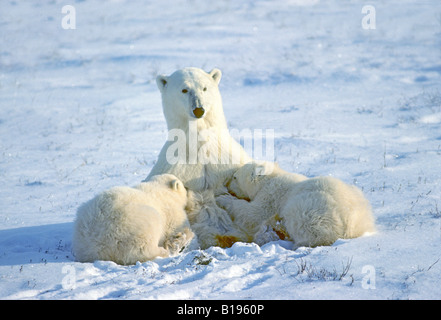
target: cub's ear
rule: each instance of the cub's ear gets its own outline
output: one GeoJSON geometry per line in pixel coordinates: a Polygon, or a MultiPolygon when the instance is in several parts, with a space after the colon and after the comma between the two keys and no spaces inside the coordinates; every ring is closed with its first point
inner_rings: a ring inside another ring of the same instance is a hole
{"type": "Polygon", "coordinates": [[[166,87],[168,81],[168,77],[164,75],[158,75],[156,78],[156,82],[159,89],[161,93],[163,92],[166,87]]]}
{"type": "Polygon", "coordinates": [[[222,76],[222,72],[219,69],[215,68],[209,72],[209,74],[216,83],[217,84],[219,84],[220,81],[222,76]]]}
{"type": "Polygon", "coordinates": [[[172,190],[178,190],[179,186],[179,185],[181,182],[179,180],[175,179],[170,182],[170,186],[172,190]]]}
{"type": "Polygon", "coordinates": [[[266,169],[264,165],[257,165],[254,169],[251,174],[251,181],[253,182],[257,182],[261,179],[266,175],[266,169]]]}
{"type": "Polygon", "coordinates": [[[268,175],[269,175],[273,172],[275,165],[274,163],[268,162],[264,162],[266,163],[257,164],[252,172],[251,179],[253,181],[257,181],[268,175]]]}

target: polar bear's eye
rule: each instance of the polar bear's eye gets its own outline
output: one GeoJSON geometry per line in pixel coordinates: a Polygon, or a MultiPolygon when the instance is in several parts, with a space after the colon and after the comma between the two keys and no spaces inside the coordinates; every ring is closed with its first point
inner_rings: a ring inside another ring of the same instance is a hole
{"type": "Polygon", "coordinates": [[[204,86],[203,91],[207,91],[207,88],[205,87],[204,86]]]}
{"type": "Polygon", "coordinates": [[[184,92],[184,94],[188,92],[188,90],[187,89],[183,89],[182,92],[183,94],[184,92]]]}

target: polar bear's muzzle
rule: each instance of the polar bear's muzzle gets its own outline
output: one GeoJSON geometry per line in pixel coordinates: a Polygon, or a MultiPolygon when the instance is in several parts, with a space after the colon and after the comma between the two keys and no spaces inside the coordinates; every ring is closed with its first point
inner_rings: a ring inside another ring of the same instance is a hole
{"type": "Polygon", "coordinates": [[[197,107],[193,109],[193,113],[196,118],[202,118],[205,113],[205,109],[202,107],[197,107]]]}
{"type": "Polygon", "coordinates": [[[198,96],[194,90],[190,90],[189,93],[190,100],[190,104],[192,107],[192,111],[195,118],[199,119],[203,117],[205,113],[204,102],[202,101],[200,96],[198,96]]]}

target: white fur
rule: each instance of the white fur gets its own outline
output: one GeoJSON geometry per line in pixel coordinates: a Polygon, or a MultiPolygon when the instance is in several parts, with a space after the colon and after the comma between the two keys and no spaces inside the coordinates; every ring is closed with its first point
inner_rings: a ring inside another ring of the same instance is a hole
{"type": "Polygon", "coordinates": [[[78,210],[74,227],[73,242],[73,252],[77,260],[83,262],[91,262],[97,260],[108,260],[124,265],[147,261],[158,257],[166,257],[172,254],[176,254],[193,239],[193,235],[184,209],[189,203],[186,190],[181,182],[175,176],[168,174],[153,177],[150,181],[134,187],[115,187],[98,195],[81,206],[78,210]]]}
{"type": "Polygon", "coordinates": [[[229,134],[223,110],[222,101],[218,86],[221,76],[221,70],[214,69],[209,73],[197,68],[185,68],[174,72],[171,76],[158,75],[157,83],[162,95],[163,111],[169,131],[179,129],[184,132],[188,144],[193,137],[189,136],[190,125],[195,127],[204,141],[197,141],[196,150],[191,150],[187,143],[185,163],[170,164],[167,160],[167,151],[175,141],[167,141],[162,148],[157,161],[146,179],[147,180],[156,174],[169,173],[176,175],[184,184],[188,188],[194,191],[202,191],[210,188],[216,192],[222,192],[225,183],[240,165],[252,160],[242,148],[229,134]],[[210,152],[212,161],[204,164],[198,156],[195,164],[195,151],[199,157],[210,152]],[[192,110],[199,106],[203,107],[206,113],[200,118],[196,118],[192,110]],[[236,162],[231,159],[232,154],[240,156],[240,161],[236,162]],[[225,159],[224,163],[212,163],[217,159],[225,159]],[[186,93],[181,92],[185,89],[186,93]]]}
{"type": "Polygon", "coordinates": [[[249,163],[237,170],[228,186],[230,192],[243,199],[238,199],[232,196],[221,196],[217,198],[218,203],[231,213],[236,223],[253,235],[253,241],[262,244],[271,240],[275,240],[279,236],[286,237],[294,242],[296,246],[310,246],[329,245],[341,238],[354,238],[375,230],[374,221],[369,203],[358,188],[348,185],[337,179],[329,177],[318,177],[309,179],[304,176],[287,172],[272,163],[249,163]],[[267,166],[271,166],[270,172],[266,172],[267,166]]]}
{"type": "Polygon", "coordinates": [[[158,75],[157,84],[162,96],[163,112],[168,126],[169,134],[173,130],[181,130],[186,140],[184,163],[171,163],[167,159],[167,151],[174,145],[175,141],[167,141],[161,150],[156,163],[146,180],[157,174],[170,173],[175,175],[192,191],[205,193],[200,199],[201,203],[198,213],[199,217],[194,216],[194,222],[199,224],[193,228],[196,232],[201,247],[205,248],[214,245],[227,246],[224,240],[219,241],[219,237],[225,237],[226,242],[241,240],[246,241],[248,237],[235,226],[227,212],[216,205],[214,196],[226,192],[225,184],[237,168],[251,159],[237,142],[229,134],[223,110],[222,101],[218,86],[221,76],[221,70],[215,69],[208,73],[198,68],[186,68],[174,72],[171,76],[158,75]],[[199,118],[195,115],[196,108],[204,108],[204,115],[199,118]],[[194,145],[191,141],[195,142],[191,128],[196,128],[199,138],[194,145]],[[209,155],[206,159],[199,157],[209,155]]]}

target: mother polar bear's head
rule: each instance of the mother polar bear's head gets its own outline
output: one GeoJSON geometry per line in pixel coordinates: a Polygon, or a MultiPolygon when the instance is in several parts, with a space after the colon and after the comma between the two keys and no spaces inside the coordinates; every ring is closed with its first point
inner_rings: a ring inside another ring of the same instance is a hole
{"type": "Polygon", "coordinates": [[[156,79],[157,84],[162,96],[164,114],[168,124],[172,119],[189,120],[203,119],[214,110],[222,110],[222,105],[220,93],[218,87],[222,74],[219,69],[214,69],[208,73],[198,68],[191,68],[179,69],[169,76],[163,75],[158,75],[156,79]]]}

